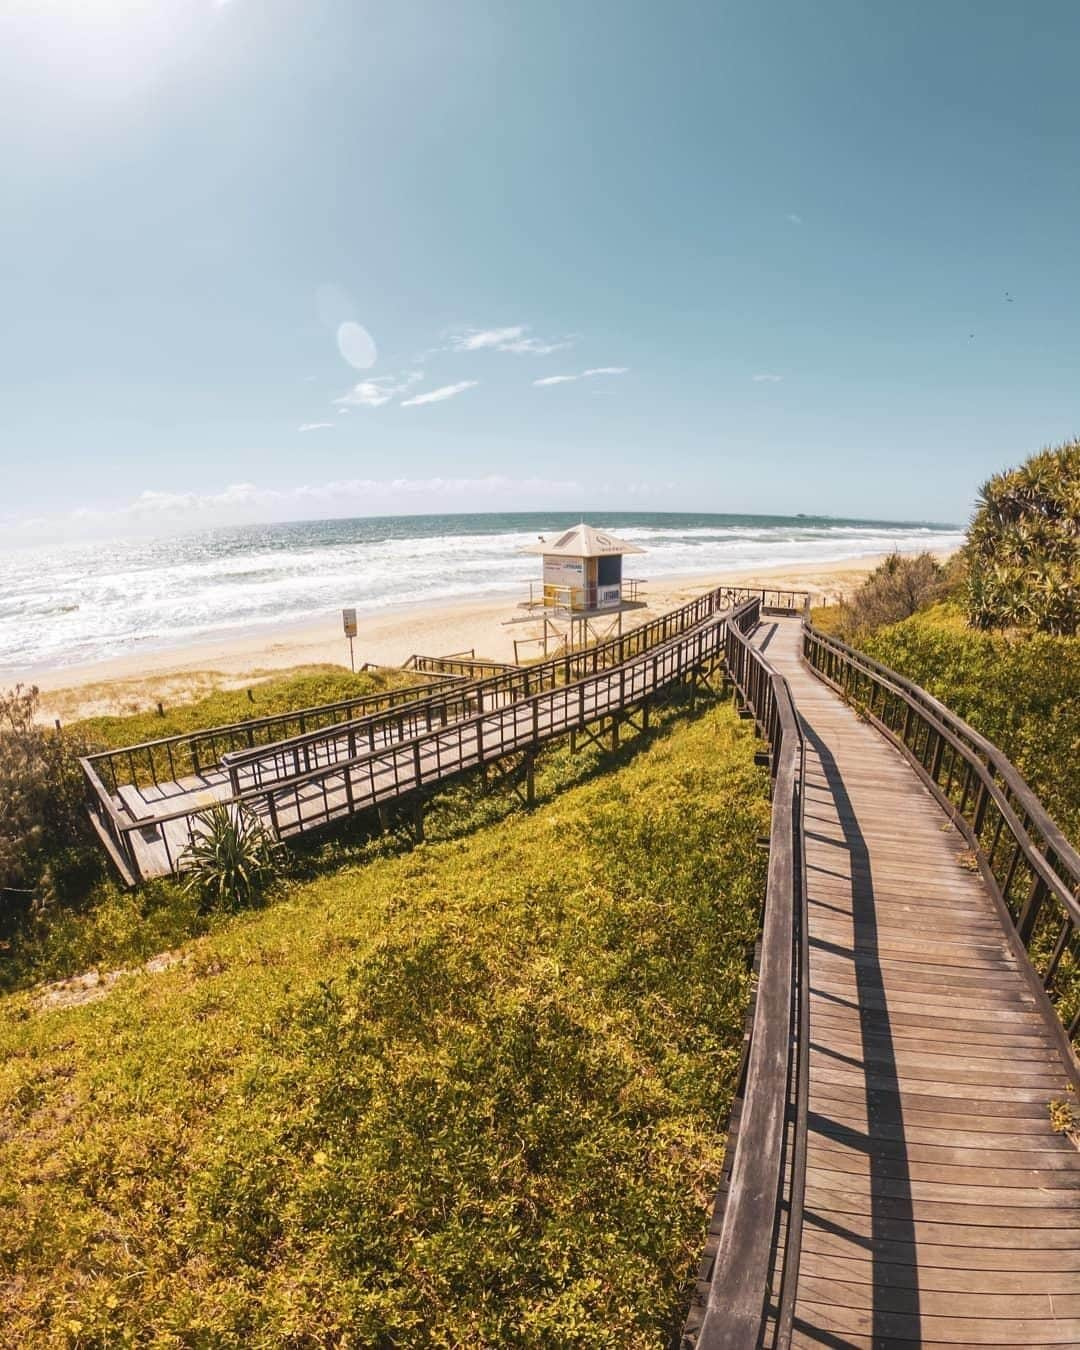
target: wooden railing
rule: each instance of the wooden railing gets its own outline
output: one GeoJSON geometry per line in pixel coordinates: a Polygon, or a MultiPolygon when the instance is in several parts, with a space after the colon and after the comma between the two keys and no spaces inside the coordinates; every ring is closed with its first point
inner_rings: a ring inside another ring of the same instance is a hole
{"type": "Polygon", "coordinates": [[[738,603],[749,598],[755,598],[759,600],[762,612],[787,614],[804,613],[811,598],[809,592],[764,588],[723,588],[726,595],[732,597],[732,603],[738,603]]]}
{"type": "MultiPolygon", "coordinates": [[[[266,821],[276,838],[287,838],[444,781],[476,766],[522,751],[532,751],[545,741],[573,732],[634,707],[722,656],[726,611],[713,612],[693,628],[618,665],[488,711],[434,727],[375,751],[368,749],[302,773],[223,797],[220,805],[250,809],[266,821]]],[[[190,806],[125,822],[112,811],[120,852],[137,877],[141,871],[131,837],[138,830],[154,830],[171,871],[179,870],[183,851],[204,829],[202,806],[190,806]],[[179,846],[167,827],[181,821],[179,846]]]]}
{"type": "Polygon", "coordinates": [[[430,656],[414,653],[407,659],[402,668],[428,674],[438,674],[456,676],[469,679],[485,678],[502,671],[518,668],[512,663],[476,657],[474,649],[465,652],[455,653],[444,656],[430,656]]]}
{"type": "Polygon", "coordinates": [[[1080,1030],[1080,856],[1051,819],[1027,783],[1000,750],[923,689],[841,641],[807,624],[804,628],[804,654],[808,664],[904,753],[971,848],[971,866],[977,867],[1037,975],[1041,991],[1053,1005],[1065,1039],[1071,1046],[1080,1030]]]}
{"type": "Polygon", "coordinates": [[[282,739],[270,745],[232,751],[222,756],[221,765],[228,772],[233,793],[341,762],[365,750],[374,751],[453,723],[573,682],[622,663],[699,625],[720,608],[721,591],[711,592],[632,631],[575,652],[569,652],[529,666],[509,666],[481,680],[462,681],[393,708],[319,731],[282,739]]]}
{"type": "MultiPolygon", "coordinates": [[[[788,612],[788,603],[808,598],[804,592],[758,591],[723,586],[634,629],[578,651],[570,651],[527,666],[507,666],[484,679],[462,683],[406,705],[322,732],[293,737],[264,748],[235,751],[223,757],[223,767],[228,771],[233,792],[264,785],[350,758],[366,747],[369,752],[472,715],[521,700],[619,664],[699,624],[716,610],[756,600],[760,607],[768,597],[770,612],[788,612]]],[[[444,660],[467,660],[462,652],[444,660]]]]}
{"type": "Polygon", "coordinates": [[[618,610],[622,605],[643,603],[641,589],[647,582],[642,578],[625,578],[610,584],[599,583],[568,585],[539,581],[529,582],[529,599],[524,603],[527,609],[540,609],[562,617],[595,617],[599,619],[618,610]],[[601,592],[617,593],[609,596],[610,603],[600,604],[601,592]]]}
{"type": "Polygon", "coordinates": [[[772,1324],[774,1344],[788,1344],[791,1335],[802,1229],[808,1090],[809,999],[805,869],[803,861],[803,738],[789,686],[748,639],[763,607],[758,598],[735,611],[726,631],[725,651],[728,676],[769,747],[772,805],[768,869],[754,1002],[719,1194],[701,1272],[700,1296],[687,1324],[687,1336],[701,1350],[738,1349],[763,1344],[767,1324],[772,1324]]]}
{"type": "Polygon", "coordinates": [[[286,712],[263,716],[192,732],[178,733],[125,747],[94,752],[81,761],[89,782],[103,782],[114,794],[122,784],[175,782],[186,775],[200,775],[219,766],[225,754],[277,743],[295,730],[300,734],[340,725],[372,710],[384,711],[408,704],[431,694],[444,693],[448,685],[461,682],[444,678],[286,712]]]}

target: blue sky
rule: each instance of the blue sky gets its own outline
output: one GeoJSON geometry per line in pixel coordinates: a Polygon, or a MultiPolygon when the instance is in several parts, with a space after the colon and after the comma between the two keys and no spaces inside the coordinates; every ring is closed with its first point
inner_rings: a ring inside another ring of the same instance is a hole
{"type": "Polygon", "coordinates": [[[1073,3],[667,3],[462,0],[10,0],[0,19],[0,302],[0,517],[6,532],[167,527],[233,520],[492,507],[761,510],[963,520],[982,478],[1080,427],[1080,121],[1075,103],[1080,11],[1073,3]]]}

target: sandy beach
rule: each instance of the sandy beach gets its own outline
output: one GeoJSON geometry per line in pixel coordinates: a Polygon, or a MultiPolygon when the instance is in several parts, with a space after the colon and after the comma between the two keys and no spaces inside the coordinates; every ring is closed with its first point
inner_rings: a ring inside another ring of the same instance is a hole
{"type": "MultiPolygon", "coordinates": [[[[296,667],[325,664],[348,665],[348,645],[342,634],[340,616],[334,614],[309,623],[242,633],[187,647],[149,650],[87,665],[28,672],[23,682],[36,684],[42,692],[41,716],[69,721],[83,716],[129,713],[153,707],[159,699],[173,703],[206,694],[215,689],[242,686],[296,667]]],[[[470,602],[414,605],[359,614],[355,661],[398,666],[414,652],[439,655],[471,649],[495,660],[514,660],[516,638],[522,660],[539,654],[539,623],[524,621],[514,596],[470,602]]],[[[624,623],[632,626],[722,583],[809,591],[814,601],[834,600],[858,586],[882,558],[876,556],[824,564],[668,577],[643,585],[644,608],[624,615],[624,623]]]]}

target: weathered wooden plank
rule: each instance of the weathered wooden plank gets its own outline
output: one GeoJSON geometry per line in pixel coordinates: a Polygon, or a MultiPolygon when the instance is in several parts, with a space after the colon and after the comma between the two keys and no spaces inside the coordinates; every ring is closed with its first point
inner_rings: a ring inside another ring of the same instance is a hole
{"type": "MultiPolygon", "coordinates": [[[[1007,1027],[997,1018],[989,1018],[980,1015],[962,1016],[945,1012],[913,1012],[903,1009],[889,1008],[887,1022],[889,1028],[915,1034],[924,1034],[929,1041],[940,1031],[970,1032],[984,1036],[995,1027],[998,1035],[1010,1038],[1001,1044],[1015,1044],[1018,1038],[1029,1037],[1038,1033],[1046,1033],[1045,1023],[1034,1009],[1017,1017],[1010,1017],[1007,1027]]],[[[860,1021],[859,1005],[831,998],[816,997],[811,993],[811,1017],[817,1019],[839,1019],[860,1021]]],[[[867,1019],[871,1025],[878,1025],[878,1018],[867,1019]]]]}
{"type": "Polygon", "coordinates": [[[816,1082],[866,1083],[869,1087],[888,1091],[898,1079],[909,1092],[933,1092],[939,1095],[969,1096],[967,1089],[975,1090],[993,1088],[997,1099],[1046,1100],[1066,1087],[1061,1069],[1041,1064],[995,1073],[992,1066],[969,1068],[913,1064],[909,1059],[902,1063],[893,1056],[863,1057],[859,1058],[811,1049],[811,1069],[816,1082]]]}
{"type": "Polygon", "coordinates": [[[957,1290],[941,1291],[916,1285],[913,1281],[914,1269],[895,1267],[893,1280],[868,1283],[847,1278],[836,1278],[807,1272],[800,1275],[800,1295],[808,1301],[838,1307],[904,1314],[912,1305],[911,1290],[916,1290],[919,1317],[967,1318],[980,1321],[1080,1319],[1080,1293],[1071,1291],[1049,1292],[1012,1291],[1008,1294],[957,1290]]]}
{"type": "MultiPolygon", "coordinates": [[[[874,1278],[875,1266],[885,1270],[896,1265],[914,1267],[939,1287],[947,1288],[950,1280],[987,1273],[997,1279],[1011,1273],[1019,1283],[1029,1278],[1036,1287],[1054,1287],[1052,1277],[1071,1274],[1080,1279],[1080,1234],[1072,1248],[1015,1245],[987,1246],[964,1241],[948,1244],[920,1239],[916,1242],[887,1241],[880,1238],[858,1240],[822,1230],[808,1223],[803,1233],[803,1250],[822,1258],[843,1260],[848,1264],[852,1278],[874,1278]]],[[[1003,1230],[985,1230],[1001,1238],[1003,1230]]]]}
{"type": "Polygon", "coordinates": [[[832,1048],[863,1051],[869,1054],[884,1048],[899,1057],[905,1053],[945,1057],[959,1056],[969,1061],[985,1059],[1000,1064],[1004,1058],[1025,1062],[1043,1062],[1056,1064],[1060,1069],[1060,1053],[1050,1036],[1028,1036],[998,1037],[984,1028],[983,1034],[939,1028],[932,1035],[887,1034],[887,1030],[868,1023],[864,1033],[857,1019],[847,1022],[837,1018],[830,1021],[820,1016],[815,1022],[814,1033],[820,1043],[832,1048]]]}
{"type": "Polygon", "coordinates": [[[985,1160],[977,1149],[963,1150],[964,1161],[931,1161],[898,1155],[883,1156],[872,1146],[870,1150],[845,1148],[833,1141],[828,1148],[821,1136],[815,1136],[810,1152],[810,1165],[824,1171],[847,1174],[857,1177],[931,1183],[988,1187],[1025,1188],[1032,1193],[1042,1190],[1059,1188],[1080,1192],[1080,1171],[1073,1166],[1045,1167],[1028,1161],[1021,1163],[1015,1155],[1007,1155],[1009,1162],[995,1164],[985,1160]]]}
{"type": "Polygon", "coordinates": [[[902,1166],[914,1163],[934,1163],[943,1165],[1077,1172],[1074,1146],[1063,1136],[1051,1133],[1044,1137],[1033,1134],[1009,1136],[1007,1141],[982,1135],[967,1136],[968,1141],[929,1143],[921,1140],[870,1136],[864,1130],[813,1115],[808,1126],[812,1148],[874,1157],[875,1165],[887,1168],[894,1159],[902,1166]],[[1024,1148],[1002,1146],[1019,1140],[1024,1148]],[[1041,1139],[1041,1147],[1033,1147],[1037,1139],[1041,1139]]]}
{"type": "MultiPolygon", "coordinates": [[[[910,1175],[878,1175],[876,1169],[859,1172],[838,1169],[816,1151],[808,1158],[807,1187],[821,1193],[850,1190],[852,1194],[904,1201],[973,1207],[988,1214],[1018,1208],[1052,1209],[1060,1216],[1062,1212],[1080,1210],[1080,1188],[1063,1186],[1061,1174],[1048,1174],[1049,1179],[1056,1177],[1057,1185],[1024,1183],[1016,1186],[974,1182],[950,1183],[939,1178],[924,1181],[910,1175]]],[[[1009,1214],[1008,1222],[1024,1223],[1024,1217],[1009,1214]]],[[[970,1215],[958,1218],[959,1222],[972,1222],[970,1215]]]]}

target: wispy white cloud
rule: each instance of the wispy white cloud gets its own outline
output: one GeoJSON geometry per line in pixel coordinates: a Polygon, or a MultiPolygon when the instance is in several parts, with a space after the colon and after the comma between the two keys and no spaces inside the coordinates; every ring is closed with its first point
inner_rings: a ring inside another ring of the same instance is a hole
{"type": "Polygon", "coordinates": [[[334,400],[334,404],[346,407],[367,407],[376,408],[390,402],[400,394],[405,392],[413,385],[423,379],[423,371],[413,371],[398,375],[390,375],[375,377],[359,382],[344,395],[334,400]]]}
{"type": "Polygon", "coordinates": [[[451,336],[451,345],[456,351],[473,351],[487,349],[498,349],[508,342],[520,340],[527,331],[523,325],[482,330],[469,330],[451,336]]]}
{"type": "Polygon", "coordinates": [[[334,404],[361,407],[378,407],[391,401],[400,390],[384,378],[360,381],[344,395],[334,400],[334,404]]]}
{"type": "Polygon", "coordinates": [[[553,342],[530,338],[521,338],[501,345],[498,350],[519,354],[547,355],[570,347],[574,344],[571,339],[553,342]]]}
{"type": "Polygon", "coordinates": [[[438,388],[402,401],[400,406],[405,407],[424,405],[441,401],[454,397],[476,386],[480,382],[473,380],[467,380],[438,388]]]}
{"type": "Polygon", "coordinates": [[[786,219],[791,223],[795,225],[803,225],[803,218],[798,213],[788,213],[786,219]]]}
{"type": "Polygon", "coordinates": [[[451,350],[466,352],[485,350],[494,350],[519,354],[546,355],[573,345],[573,339],[568,337],[557,341],[545,340],[528,336],[528,325],[515,325],[506,327],[479,330],[471,329],[450,336],[451,350]]]}
{"type": "Polygon", "coordinates": [[[298,432],[304,433],[313,431],[319,429],[329,428],[336,424],[330,422],[317,422],[302,424],[297,428],[298,432]]]}
{"type": "Polygon", "coordinates": [[[621,375],[629,372],[629,367],[609,367],[589,368],[578,374],[569,374],[559,375],[538,379],[533,381],[534,386],[541,387],[554,385],[599,376],[621,375]]]}
{"type": "Polygon", "coordinates": [[[760,383],[778,383],[783,380],[783,376],[779,374],[766,372],[753,374],[752,378],[753,382],[760,383]]]}

